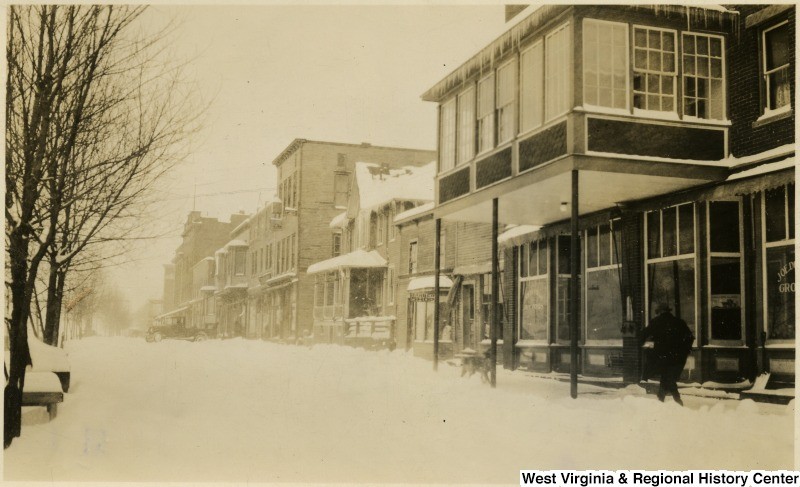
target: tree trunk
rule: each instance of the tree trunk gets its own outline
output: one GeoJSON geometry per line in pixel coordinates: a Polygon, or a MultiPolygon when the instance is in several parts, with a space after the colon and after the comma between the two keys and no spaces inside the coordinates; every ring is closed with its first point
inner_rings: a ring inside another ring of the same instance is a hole
{"type": "Polygon", "coordinates": [[[8,254],[11,261],[11,297],[12,305],[11,318],[7,323],[9,335],[10,359],[8,374],[8,383],[5,388],[4,395],[4,448],[8,448],[15,437],[20,436],[21,428],[21,403],[24,384],[26,367],[31,364],[30,353],[27,340],[27,324],[30,307],[30,296],[26,288],[28,265],[29,240],[17,230],[10,232],[8,254]]]}
{"type": "Polygon", "coordinates": [[[47,300],[44,333],[44,342],[53,346],[58,346],[58,340],[63,300],[63,295],[66,273],[58,269],[57,265],[51,257],[47,300]]]}

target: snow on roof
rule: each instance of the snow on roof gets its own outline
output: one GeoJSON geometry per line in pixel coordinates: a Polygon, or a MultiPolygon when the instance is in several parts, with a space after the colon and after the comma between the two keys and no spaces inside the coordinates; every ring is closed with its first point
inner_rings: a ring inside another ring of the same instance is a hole
{"type": "MultiPolygon", "coordinates": [[[[408,284],[407,291],[413,291],[423,289],[433,289],[435,285],[435,276],[425,276],[411,279],[408,284]]],[[[446,276],[440,275],[440,288],[450,288],[453,283],[451,279],[446,276]]]]}
{"type": "Polygon", "coordinates": [[[795,144],[786,144],[763,152],[748,156],[741,157],[737,157],[730,155],[725,161],[729,163],[729,167],[734,168],[744,166],[766,160],[794,154],[795,150],[795,144]]]}
{"type": "Polygon", "coordinates": [[[205,285],[207,286],[202,286],[200,289],[201,292],[212,292],[216,291],[216,286],[210,285],[205,285]]]}
{"type": "Polygon", "coordinates": [[[400,213],[395,216],[394,222],[397,223],[426,213],[433,210],[435,205],[434,202],[430,202],[400,213]]]}
{"type": "Polygon", "coordinates": [[[516,245],[516,241],[529,235],[539,230],[542,227],[534,225],[517,225],[519,226],[514,226],[506,230],[498,236],[498,244],[502,245],[506,244],[511,245],[516,245]]]}
{"type": "Polygon", "coordinates": [[[230,233],[232,236],[239,233],[240,231],[249,226],[252,216],[251,216],[242,221],[239,225],[234,228],[230,233]]]}
{"type": "Polygon", "coordinates": [[[731,181],[770,173],[794,167],[796,165],[794,157],[789,157],[783,160],[764,164],[736,173],[730,175],[726,180],[731,181]]]}
{"type": "Polygon", "coordinates": [[[329,224],[330,228],[339,228],[345,226],[347,222],[347,212],[342,212],[333,218],[329,224]]]}
{"type": "Polygon", "coordinates": [[[368,252],[362,249],[361,249],[329,259],[315,263],[308,267],[307,274],[313,274],[345,268],[373,268],[386,267],[387,262],[377,251],[373,250],[368,252]]]}
{"type": "Polygon", "coordinates": [[[378,164],[359,162],[355,164],[355,174],[359,197],[359,206],[361,210],[371,209],[394,200],[432,201],[434,196],[435,160],[421,167],[408,166],[398,169],[391,169],[383,168],[378,164]]]}

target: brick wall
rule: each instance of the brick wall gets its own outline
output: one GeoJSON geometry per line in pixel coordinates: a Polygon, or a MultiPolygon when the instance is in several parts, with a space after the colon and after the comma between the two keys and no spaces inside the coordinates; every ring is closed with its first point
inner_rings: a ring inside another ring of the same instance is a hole
{"type": "MultiPolygon", "coordinates": [[[[793,81],[795,70],[795,7],[757,25],[746,29],[745,24],[747,17],[764,9],[764,5],[739,5],[734,7],[741,12],[740,19],[739,35],[730,36],[727,54],[729,114],[732,124],[729,135],[731,153],[738,157],[750,155],[787,144],[794,143],[794,115],[760,125],[755,122],[763,113],[764,85],[761,73],[761,50],[760,41],[763,30],[784,20],[789,20],[790,44],[790,72],[793,81]]],[[[791,82],[791,100],[795,98],[795,85],[791,82]]]]}

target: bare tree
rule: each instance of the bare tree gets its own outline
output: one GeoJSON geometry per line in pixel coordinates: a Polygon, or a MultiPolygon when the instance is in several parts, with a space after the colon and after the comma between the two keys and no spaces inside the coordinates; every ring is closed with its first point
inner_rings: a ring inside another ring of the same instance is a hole
{"type": "Polygon", "coordinates": [[[164,58],[165,30],[145,35],[135,24],[146,8],[141,6],[35,6],[10,6],[7,38],[6,231],[11,316],[6,317],[11,353],[5,397],[5,447],[19,434],[20,403],[25,370],[31,360],[27,345],[27,326],[40,270],[48,273],[43,335],[46,342],[56,344],[67,274],[89,247],[131,237],[137,226],[139,207],[152,183],[185,155],[187,136],[194,131],[200,110],[191,103],[190,89],[181,82],[181,69],[164,58]]]}

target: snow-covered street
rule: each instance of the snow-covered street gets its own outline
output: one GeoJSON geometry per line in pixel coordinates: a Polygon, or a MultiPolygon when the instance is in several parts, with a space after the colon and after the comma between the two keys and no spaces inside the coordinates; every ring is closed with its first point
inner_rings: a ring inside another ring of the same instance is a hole
{"type": "Polygon", "coordinates": [[[166,340],[157,344],[129,338],[94,338],[68,343],[73,385],[53,422],[40,421],[39,411],[26,410],[22,434],[5,453],[5,480],[74,481],[389,482],[516,483],[519,469],[791,469],[793,464],[793,407],[686,396],[687,409],[660,403],[633,388],[617,391],[581,386],[578,400],[569,399],[569,384],[498,370],[498,390],[492,390],[476,376],[461,379],[457,368],[443,363],[437,375],[429,363],[403,352],[369,352],[336,346],[296,347],[240,339],[194,343],[166,340]]]}

